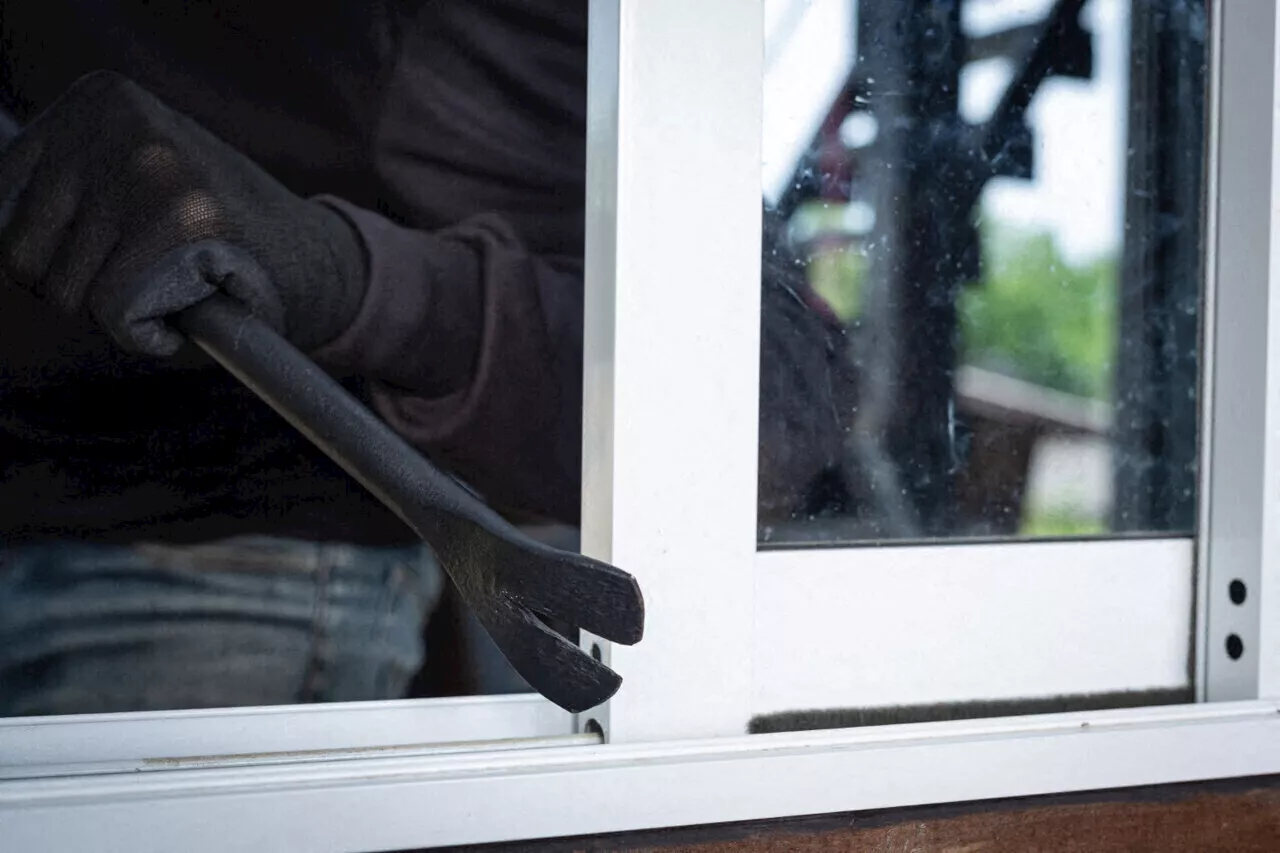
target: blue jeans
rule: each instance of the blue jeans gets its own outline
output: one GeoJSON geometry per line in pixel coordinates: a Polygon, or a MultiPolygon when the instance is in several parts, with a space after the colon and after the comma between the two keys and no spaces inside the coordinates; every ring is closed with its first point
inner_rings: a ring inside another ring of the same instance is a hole
{"type": "Polygon", "coordinates": [[[400,698],[424,659],[422,629],[441,592],[442,572],[428,548],[384,549],[251,537],[192,546],[142,544],[126,548],[66,543],[0,550],[0,716],[89,713],[400,698]]]}

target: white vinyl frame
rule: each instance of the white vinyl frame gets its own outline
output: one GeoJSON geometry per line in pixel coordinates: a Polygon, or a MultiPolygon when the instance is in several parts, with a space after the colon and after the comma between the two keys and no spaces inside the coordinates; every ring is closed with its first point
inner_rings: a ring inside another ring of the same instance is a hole
{"type": "Polygon", "coordinates": [[[636,572],[652,606],[644,644],[612,653],[629,682],[609,706],[592,715],[613,742],[741,734],[756,715],[1181,689],[1205,702],[1258,696],[1262,554],[1278,518],[1263,505],[1264,477],[1275,479],[1275,381],[1268,373],[1272,136],[1272,77],[1275,5],[1229,2],[1214,6],[1207,191],[1206,270],[1200,533],[1198,537],[757,550],[755,490],[759,341],[759,215],[763,18],[759,3],[686,8],[669,21],[654,8],[637,17],[614,58],[596,42],[592,136],[589,173],[587,457],[583,542],[589,552],[636,572]],[[1229,601],[1230,581],[1241,580],[1249,592],[1242,606],[1229,601]],[[699,47],[677,52],[673,44],[704,27],[699,47]],[[1225,638],[1239,636],[1245,654],[1230,660],[1225,638]]]}
{"type": "Polygon", "coordinates": [[[610,743],[572,734],[574,721],[534,697],[0,721],[0,841],[16,850],[385,850],[559,836],[1280,773],[1280,462],[1280,379],[1265,365],[1280,362],[1280,272],[1270,248],[1276,244],[1274,145],[1277,14],[1273,3],[1214,2],[1214,83],[1208,244],[1210,293],[1204,504],[1200,539],[757,552],[755,545],[756,370],[758,358],[759,168],[762,31],[760,3],[732,0],[591,0],[584,548],[637,574],[649,605],[647,637],[638,647],[604,650],[626,680],[616,699],[594,713],[610,743]],[[1211,704],[743,737],[750,716],[780,710],[1186,685],[1190,636],[1195,636],[1197,687],[1211,704]],[[1227,582],[1240,578],[1250,589],[1245,606],[1222,604],[1227,582]],[[1217,658],[1226,631],[1245,638],[1240,661],[1217,658]]]}

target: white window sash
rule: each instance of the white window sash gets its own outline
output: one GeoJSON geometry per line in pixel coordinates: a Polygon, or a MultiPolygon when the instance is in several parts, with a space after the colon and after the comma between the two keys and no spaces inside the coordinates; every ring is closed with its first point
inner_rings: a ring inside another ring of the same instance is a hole
{"type": "Polygon", "coordinates": [[[761,4],[729,0],[592,0],[590,24],[586,294],[583,550],[636,575],[646,600],[645,638],[635,647],[613,647],[609,661],[626,679],[609,707],[591,715],[617,742],[742,733],[750,710],[750,665],[755,535],[760,279],[760,129],[763,20],[761,4]]]}
{"type": "Polygon", "coordinates": [[[756,609],[753,716],[828,709],[859,709],[1102,694],[1139,690],[1189,691],[1193,592],[1193,542],[1183,539],[1030,543],[992,546],[923,546],[760,553],[755,567],[758,596],[769,604],[756,609]]]}
{"type": "Polygon", "coordinates": [[[634,571],[651,604],[645,642],[613,652],[627,683],[605,711],[593,714],[615,742],[740,734],[757,714],[1155,690],[1185,690],[1203,701],[1258,697],[1263,654],[1280,652],[1280,631],[1261,636],[1258,615],[1280,591],[1262,586],[1263,548],[1275,549],[1277,383],[1266,369],[1275,278],[1270,273],[1272,114],[1276,11],[1273,4],[1214,3],[1205,326],[1200,536],[1194,539],[906,545],[756,552],[755,512],[759,337],[758,283],[762,50],[760,3],[623,3],[595,3],[588,248],[588,448],[607,448],[588,469],[583,539],[590,552],[634,571]],[[1244,606],[1231,603],[1226,589],[1237,578],[1250,590],[1244,606]],[[1243,640],[1244,656],[1231,661],[1224,641],[1233,633],[1243,640]]]}

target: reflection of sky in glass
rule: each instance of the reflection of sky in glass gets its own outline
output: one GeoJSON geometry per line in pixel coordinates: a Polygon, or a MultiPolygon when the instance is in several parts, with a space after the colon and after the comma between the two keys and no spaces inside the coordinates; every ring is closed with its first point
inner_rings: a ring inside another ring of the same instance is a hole
{"type": "MultiPolygon", "coordinates": [[[[1034,181],[997,180],[988,185],[983,203],[986,214],[1021,227],[1047,229],[1054,233],[1065,255],[1076,261],[1117,250],[1123,219],[1123,154],[1126,108],[1128,21],[1122,0],[1090,0],[1082,13],[1082,24],[1094,34],[1094,79],[1087,81],[1055,77],[1044,83],[1028,115],[1037,141],[1034,181]]],[[[852,0],[765,0],[766,73],[764,97],[763,184],[766,198],[776,198],[849,70],[854,14],[852,0]]],[[[1040,19],[1053,0],[968,0],[963,21],[967,31],[977,34],[1040,19]]],[[[962,79],[962,114],[973,122],[989,115],[1011,72],[1008,62],[992,61],[969,65],[962,79]]]]}
{"type": "Polygon", "coordinates": [[[807,143],[816,131],[825,112],[836,96],[851,67],[854,24],[854,0],[765,0],[765,38],[766,42],[763,119],[763,188],[767,199],[774,200],[780,195],[807,143]]]}

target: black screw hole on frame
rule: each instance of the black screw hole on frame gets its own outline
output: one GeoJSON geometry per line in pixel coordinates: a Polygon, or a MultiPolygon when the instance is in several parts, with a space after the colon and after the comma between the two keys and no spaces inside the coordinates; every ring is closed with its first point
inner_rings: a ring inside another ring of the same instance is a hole
{"type": "Polygon", "coordinates": [[[604,736],[604,731],[602,726],[596,718],[589,718],[584,726],[584,731],[587,733],[597,735],[603,740],[604,736]]]}
{"type": "Polygon", "coordinates": [[[1237,634],[1230,634],[1226,640],[1226,651],[1229,657],[1233,660],[1238,660],[1244,654],[1244,645],[1242,640],[1237,634]]]}
{"type": "Polygon", "coordinates": [[[1238,605],[1242,605],[1245,601],[1247,597],[1247,586],[1242,580],[1236,579],[1230,582],[1228,589],[1230,599],[1233,604],[1238,605]]]}
{"type": "Polygon", "coordinates": [[[597,662],[602,662],[602,651],[599,643],[593,643],[591,649],[591,657],[597,662]]]}

